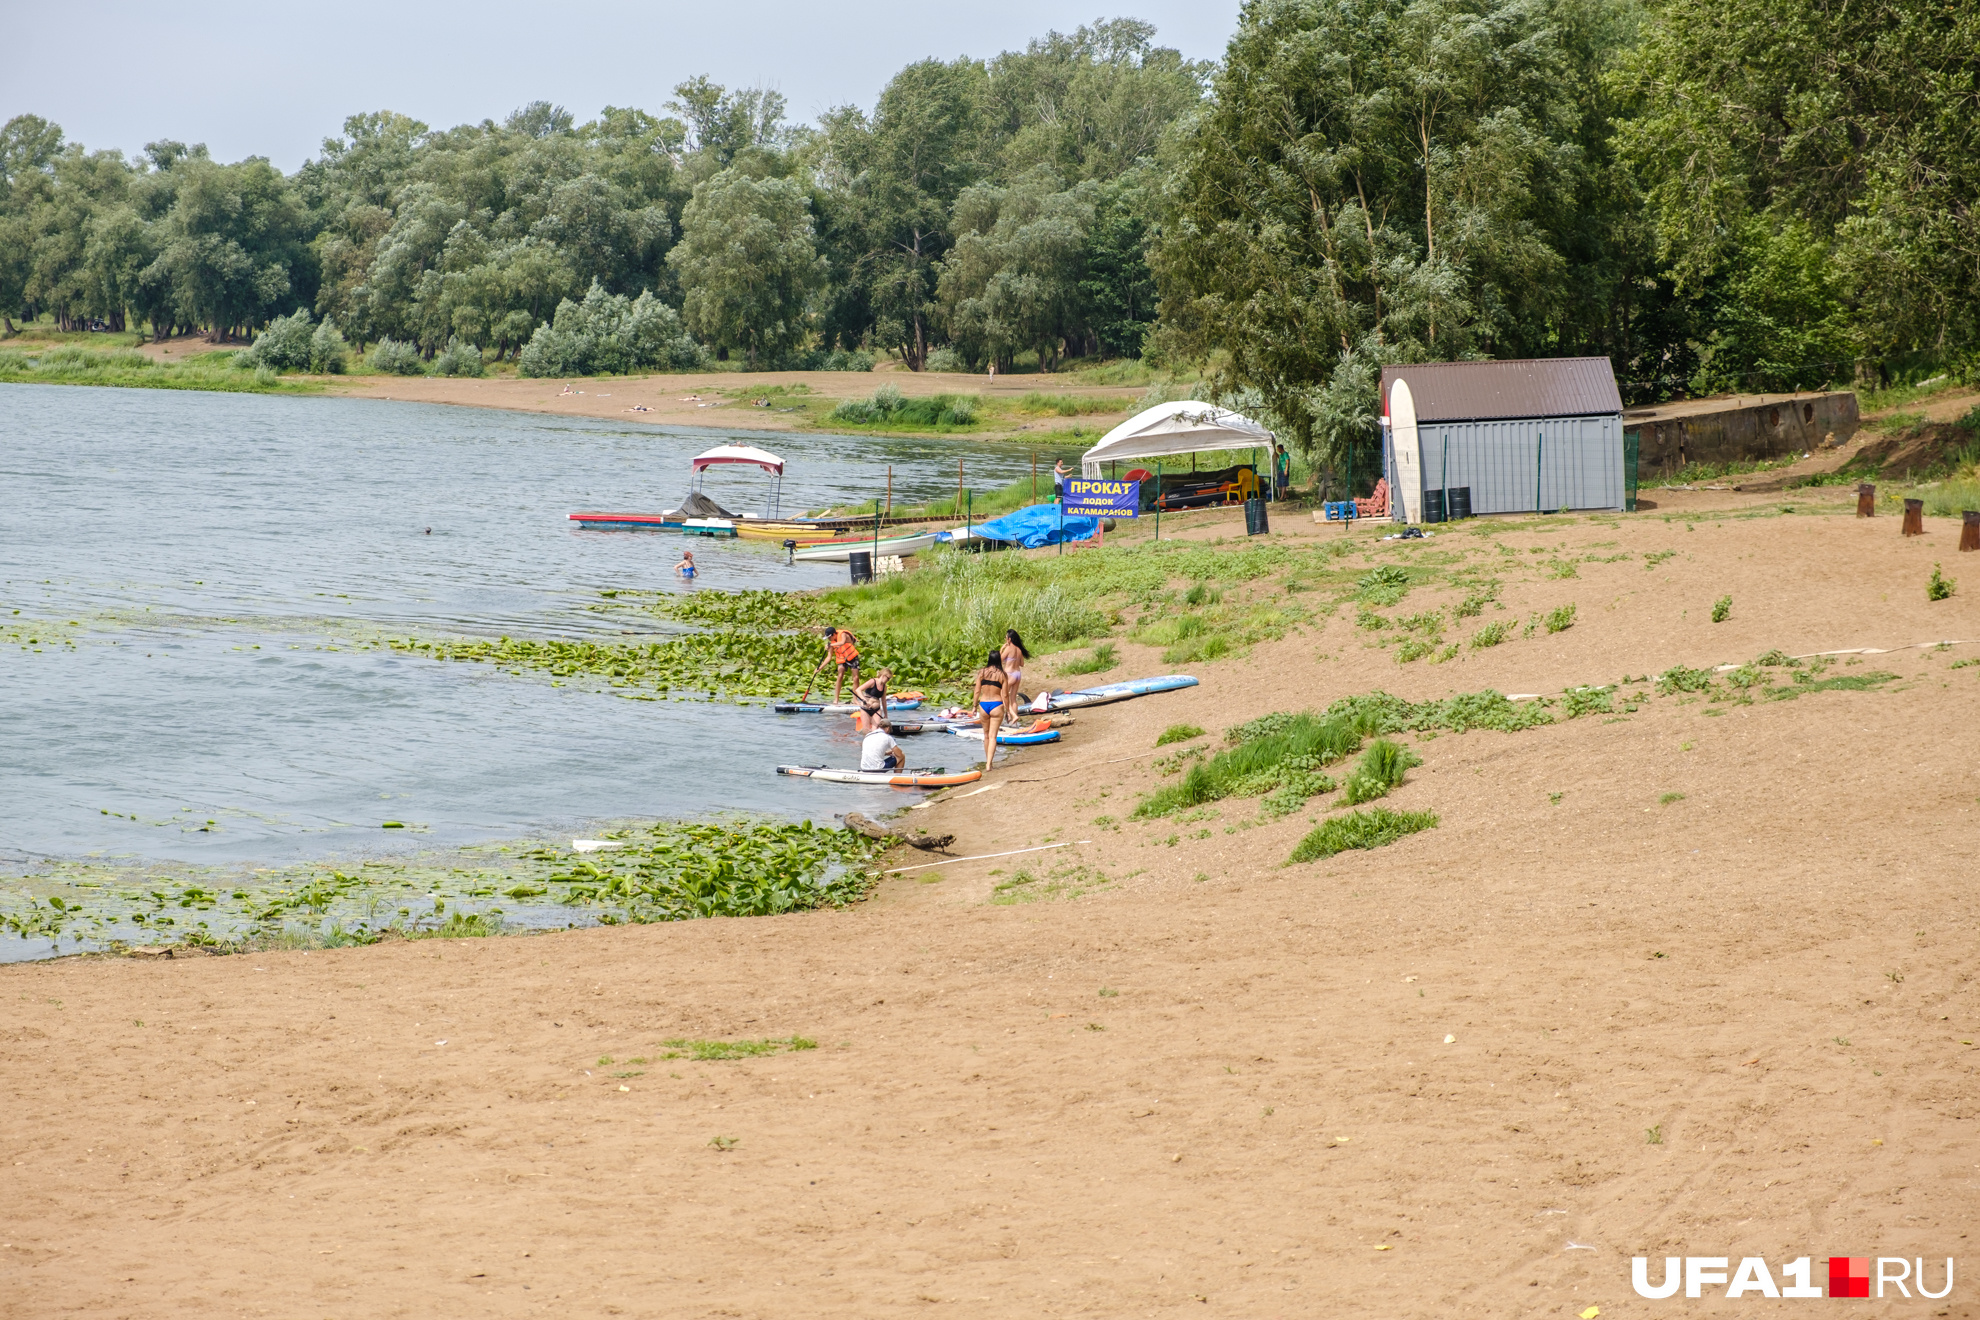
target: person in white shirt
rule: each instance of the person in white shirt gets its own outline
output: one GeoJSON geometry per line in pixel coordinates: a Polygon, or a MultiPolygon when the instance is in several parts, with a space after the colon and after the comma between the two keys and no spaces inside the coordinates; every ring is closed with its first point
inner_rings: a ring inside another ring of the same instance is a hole
{"type": "Polygon", "coordinates": [[[883,719],[877,722],[872,731],[863,739],[860,769],[866,772],[881,772],[905,768],[905,756],[891,733],[891,725],[883,719]]]}

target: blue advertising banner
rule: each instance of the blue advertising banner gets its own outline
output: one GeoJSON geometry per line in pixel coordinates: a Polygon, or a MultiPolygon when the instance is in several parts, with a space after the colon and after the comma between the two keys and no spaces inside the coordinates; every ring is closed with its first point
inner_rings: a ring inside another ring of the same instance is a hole
{"type": "Polygon", "coordinates": [[[1068,517],[1120,518],[1133,519],[1138,517],[1140,497],[1138,480],[1109,480],[1066,477],[1061,484],[1061,501],[1068,517]]]}

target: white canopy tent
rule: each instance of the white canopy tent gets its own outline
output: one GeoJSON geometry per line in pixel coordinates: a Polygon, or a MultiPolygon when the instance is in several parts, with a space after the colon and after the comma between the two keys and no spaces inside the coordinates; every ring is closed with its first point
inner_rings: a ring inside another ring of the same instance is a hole
{"type": "Polygon", "coordinates": [[[692,461],[691,494],[701,494],[703,477],[709,468],[738,465],[758,467],[772,476],[772,485],[765,508],[765,518],[777,517],[780,511],[781,485],[785,464],[781,457],[756,447],[724,444],[696,456],[692,461]]]}
{"type": "Polygon", "coordinates": [[[1240,413],[1201,401],[1181,400],[1156,405],[1120,423],[1081,457],[1082,475],[1090,480],[1102,476],[1101,465],[1109,461],[1155,458],[1209,451],[1263,447],[1276,450],[1275,434],[1240,413]]]}

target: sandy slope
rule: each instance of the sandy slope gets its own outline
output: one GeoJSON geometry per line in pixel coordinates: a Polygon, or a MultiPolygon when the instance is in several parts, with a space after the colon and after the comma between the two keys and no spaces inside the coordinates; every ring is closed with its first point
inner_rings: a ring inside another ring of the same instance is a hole
{"type": "MultiPolygon", "coordinates": [[[[1175,720],[1210,727],[1379,686],[1415,698],[1490,686],[1522,693],[1758,655],[1980,637],[1980,578],[1945,520],[1902,542],[1894,519],[1667,520],[1659,513],[1500,536],[1504,545],[1634,555],[1562,581],[1507,582],[1508,618],[1574,600],[1578,624],[1444,664],[1399,667],[1347,617],[1198,670],[1201,688],[1081,714],[1067,746],[1019,755],[982,792],[915,812],[970,853],[1092,839],[1050,857],[1112,878],[1075,899],[988,904],[1011,862],[967,863],[897,878],[855,910],[510,939],[161,962],[75,960],[0,969],[0,1316],[422,1315],[884,1316],[903,1315],[1548,1316],[1731,1313],[1734,1302],[1639,1301],[1628,1286],[1631,1255],[1913,1255],[1960,1258],[1954,1298],[1874,1313],[1976,1316],[1980,1182],[1980,904],[1973,891],[1980,700],[1980,644],[1870,657],[1902,684],[1729,709],[1658,700],[1629,720],[1413,740],[1426,761],[1386,805],[1438,811],[1443,825],[1385,849],[1296,868],[1278,865],[1323,807],[1254,829],[1246,802],[1204,822],[1100,825],[1162,779],[1148,764],[1155,733],[1175,720]],[[821,1048],[744,1062],[624,1064],[670,1038],[797,1035],[821,1048]],[[1935,559],[1972,582],[1949,602],[1927,604],[1921,584],[1935,559]],[[1730,591],[1733,619],[1710,624],[1710,600],[1730,591]]],[[[1128,643],[1122,673],[1161,672],[1157,655],[1128,643]]]]}

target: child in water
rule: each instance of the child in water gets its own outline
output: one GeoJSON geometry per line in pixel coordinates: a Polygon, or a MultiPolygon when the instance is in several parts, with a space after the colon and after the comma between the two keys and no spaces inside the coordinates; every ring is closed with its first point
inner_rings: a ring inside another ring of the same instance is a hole
{"type": "Polygon", "coordinates": [[[684,551],[682,559],[674,566],[674,571],[684,579],[691,580],[696,577],[698,570],[691,551],[684,551]]]}

